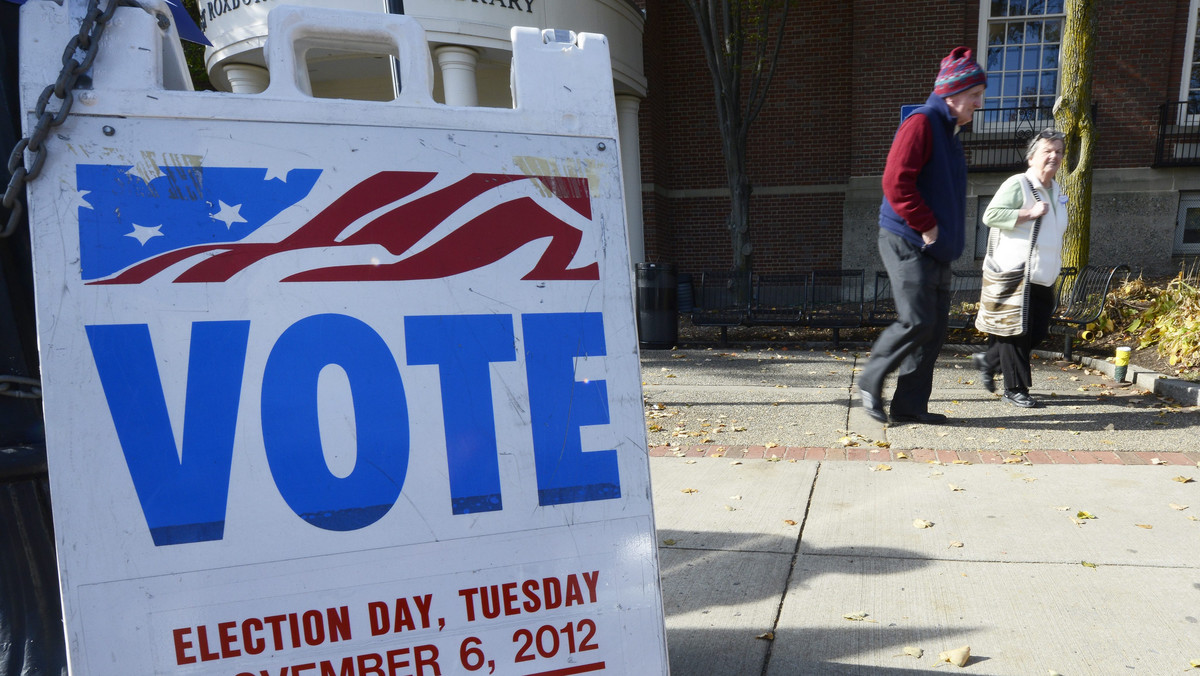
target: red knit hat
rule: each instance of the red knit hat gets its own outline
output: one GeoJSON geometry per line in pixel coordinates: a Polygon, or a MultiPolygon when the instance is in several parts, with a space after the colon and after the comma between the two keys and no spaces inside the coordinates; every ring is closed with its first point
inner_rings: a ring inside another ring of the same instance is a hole
{"type": "Polygon", "coordinates": [[[939,73],[935,82],[934,93],[942,97],[947,97],[967,90],[978,85],[985,85],[987,80],[985,72],[979,64],[974,61],[972,49],[961,46],[953,49],[951,53],[942,60],[939,73]]]}

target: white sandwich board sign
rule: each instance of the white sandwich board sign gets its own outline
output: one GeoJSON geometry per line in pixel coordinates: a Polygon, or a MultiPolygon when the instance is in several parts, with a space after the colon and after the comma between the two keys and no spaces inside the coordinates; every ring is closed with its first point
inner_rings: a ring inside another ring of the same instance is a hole
{"type": "MultiPolygon", "coordinates": [[[[420,26],[406,17],[281,7],[270,18],[271,87],[259,96],[164,90],[161,29],[147,11],[122,7],[107,30],[88,89],[52,139],[43,175],[29,186],[50,477],[71,674],[84,675],[358,676],[664,674],[667,669],[609,58],[603,36],[582,34],[562,43],[531,29],[514,29],[513,110],[448,108],[429,99],[429,55],[420,26]],[[403,91],[393,103],[315,99],[307,96],[301,54],[311,44],[383,48],[398,56],[403,91]]],[[[33,0],[22,9],[24,105],[53,77],[72,25],[67,5],[33,0]]]]}

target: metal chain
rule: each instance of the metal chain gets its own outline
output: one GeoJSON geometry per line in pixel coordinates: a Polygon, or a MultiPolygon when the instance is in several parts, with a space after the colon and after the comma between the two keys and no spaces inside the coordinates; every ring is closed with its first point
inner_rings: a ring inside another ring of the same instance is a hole
{"type": "MultiPolygon", "coordinates": [[[[39,97],[34,111],[37,121],[31,133],[18,142],[8,160],[7,168],[11,176],[2,200],[3,206],[11,210],[6,225],[0,232],[0,238],[9,237],[14,231],[23,213],[23,206],[19,198],[26,184],[38,177],[46,160],[46,148],[44,143],[53,128],[62,125],[74,104],[74,89],[80,76],[89,70],[97,55],[101,36],[118,6],[129,4],[128,0],[110,0],[104,10],[99,9],[100,0],[89,0],[87,12],[76,35],[69,40],[62,57],[63,66],[55,83],[47,86],[39,97]],[[62,101],[57,110],[46,110],[52,95],[62,101]],[[25,166],[25,155],[27,151],[33,156],[31,165],[25,166]],[[76,58],[76,52],[82,52],[82,60],[76,58]]],[[[0,389],[0,394],[6,394],[6,390],[0,389]]]]}
{"type": "MultiPolygon", "coordinates": [[[[77,34],[68,41],[62,56],[62,68],[55,82],[47,86],[40,95],[34,110],[37,121],[31,133],[18,142],[8,160],[7,167],[11,177],[1,202],[10,212],[6,225],[0,232],[0,239],[12,236],[23,214],[24,206],[19,198],[26,184],[38,177],[46,161],[45,142],[52,129],[64,123],[74,103],[74,89],[80,77],[90,69],[98,53],[100,40],[108,23],[119,6],[128,4],[128,0],[110,0],[104,11],[99,8],[100,0],[89,0],[87,11],[77,34]],[[53,95],[62,102],[56,110],[46,110],[53,95]],[[32,164],[25,166],[25,155],[27,151],[32,155],[32,164]],[[77,52],[82,52],[82,59],[76,59],[77,52]]],[[[0,379],[0,396],[19,398],[42,398],[41,385],[39,379],[4,374],[0,379]]]]}

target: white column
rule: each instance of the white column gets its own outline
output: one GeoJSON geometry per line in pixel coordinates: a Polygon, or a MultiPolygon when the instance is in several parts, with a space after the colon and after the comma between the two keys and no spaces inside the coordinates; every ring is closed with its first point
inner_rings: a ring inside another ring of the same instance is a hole
{"type": "Polygon", "coordinates": [[[270,80],[269,72],[266,68],[256,65],[236,63],[231,63],[223,66],[227,78],[230,84],[231,92],[245,94],[255,94],[263,92],[269,84],[270,80]]]}
{"type": "Polygon", "coordinates": [[[478,98],[476,82],[476,68],[478,53],[473,48],[454,45],[443,45],[435,48],[434,53],[441,69],[443,90],[446,105],[455,106],[478,106],[478,98]]]}
{"type": "Polygon", "coordinates": [[[639,128],[638,113],[640,105],[640,97],[628,94],[617,94],[615,98],[618,122],[619,139],[625,198],[627,233],[632,264],[645,261],[644,231],[641,190],[642,182],[640,159],[639,128]]]}

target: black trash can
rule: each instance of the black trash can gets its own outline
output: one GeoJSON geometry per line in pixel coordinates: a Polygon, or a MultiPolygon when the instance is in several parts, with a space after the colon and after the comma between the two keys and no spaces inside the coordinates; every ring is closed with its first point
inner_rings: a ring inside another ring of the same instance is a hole
{"type": "Polygon", "coordinates": [[[678,337],[677,310],[677,292],[676,269],[673,264],[657,263],[639,263],[635,265],[637,312],[637,329],[640,346],[645,349],[668,349],[674,346],[678,337]]]}

